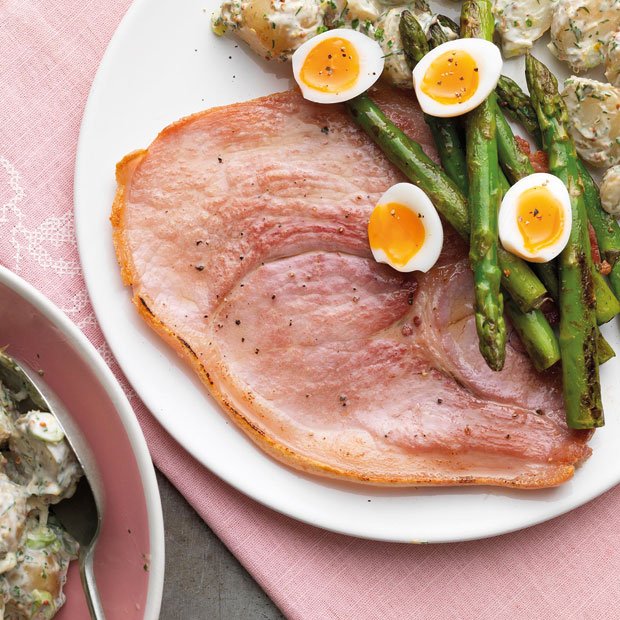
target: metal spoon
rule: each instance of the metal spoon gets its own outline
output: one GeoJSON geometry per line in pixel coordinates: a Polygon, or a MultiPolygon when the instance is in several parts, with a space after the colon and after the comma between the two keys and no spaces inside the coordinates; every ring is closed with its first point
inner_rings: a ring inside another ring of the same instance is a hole
{"type": "Polygon", "coordinates": [[[17,392],[24,390],[28,396],[20,405],[24,412],[35,409],[51,413],[56,417],[84,473],[73,496],[53,506],[52,510],[69,534],[75,538],[80,545],[78,559],[82,582],[92,620],[106,620],[95,580],[93,564],[93,556],[103,517],[103,487],[94,458],[86,442],[65,407],[44,380],[41,375],[22,363],[0,351],[0,381],[12,391],[17,392]]]}

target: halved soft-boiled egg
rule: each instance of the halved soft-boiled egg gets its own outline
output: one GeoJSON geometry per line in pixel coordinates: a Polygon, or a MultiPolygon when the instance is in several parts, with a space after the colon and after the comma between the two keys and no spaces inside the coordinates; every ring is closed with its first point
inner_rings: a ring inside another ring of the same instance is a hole
{"type": "Polygon", "coordinates": [[[313,37],[298,48],[291,57],[294,77],[305,99],[320,103],[335,103],[349,100],[370,88],[380,78],[384,65],[384,53],[378,42],[357,31],[345,29],[334,29],[313,37]]]}
{"type": "Polygon", "coordinates": [[[402,272],[421,271],[426,272],[435,264],[441,252],[443,241],[443,227],[436,209],[424,191],[409,183],[400,183],[393,186],[384,193],[371,214],[368,226],[369,243],[376,262],[386,263],[395,269],[402,272]]]}
{"type": "Polygon", "coordinates": [[[500,239],[503,246],[512,253],[532,262],[548,262],[560,254],[568,242],[572,225],[572,209],[568,190],[560,179],[548,173],[534,173],[520,180],[507,191],[501,204],[498,221],[500,239]]]}
{"type": "Polygon", "coordinates": [[[470,111],[482,103],[496,87],[501,73],[503,62],[499,48],[492,43],[482,39],[469,38],[449,41],[438,46],[425,55],[413,70],[414,87],[419,104],[424,112],[434,117],[451,117],[458,116],[470,111]]]}

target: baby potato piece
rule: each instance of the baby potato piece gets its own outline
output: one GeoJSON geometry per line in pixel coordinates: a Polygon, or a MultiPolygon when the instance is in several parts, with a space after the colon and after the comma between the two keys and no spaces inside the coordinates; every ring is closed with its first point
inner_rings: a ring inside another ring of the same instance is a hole
{"type": "Polygon", "coordinates": [[[556,0],[523,0],[519,2],[512,0],[495,0],[493,9],[496,21],[496,27],[501,37],[503,54],[507,58],[523,54],[532,48],[534,42],[542,36],[550,27],[553,7],[556,0]]]}
{"type": "Polygon", "coordinates": [[[240,2],[233,0],[225,0],[221,5],[219,13],[213,16],[212,27],[216,34],[222,35],[231,29],[258,54],[267,59],[278,58],[286,61],[296,49],[307,40],[324,29],[323,18],[324,13],[320,8],[320,4],[312,0],[255,0],[240,2]]]}
{"type": "Polygon", "coordinates": [[[565,81],[562,95],[567,105],[571,132],[578,153],[586,161],[594,166],[601,167],[607,167],[620,163],[620,113],[620,89],[594,80],[572,76],[565,81]]]}
{"type": "Polygon", "coordinates": [[[569,63],[574,72],[578,73],[595,67],[604,62],[608,42],[613,34],[620,27],[620,2],[616,0],[563,0],[554,5],[551,26],[551,42],[548,46],[549,50],[558,58],[569,63]]]}
{"type": "Polygon", "coordinates": [[[605,75],[610,83],[615,86],[620,87],[620,29],[611,37],[608,44],[605,75]]]}
{"type": "Polygon", "coordinates": [[[602,205],[607,212],[617,217],[620,217],[620,165],[612,166],[605,174],[600,189],[602,205]]]}

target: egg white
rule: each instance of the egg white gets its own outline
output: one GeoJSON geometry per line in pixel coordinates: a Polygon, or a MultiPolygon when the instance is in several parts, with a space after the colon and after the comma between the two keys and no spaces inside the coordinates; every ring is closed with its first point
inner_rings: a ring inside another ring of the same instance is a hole
{"type": "Polygon", "coordinates": [[[559,255],[568,243],[572,226],[572,210],[569,192],[563,182],[556,176],[546,173],[534,173],[520,180],[507,191],[501,203],[498,219],[499,237],[504,249],[530,262],[547,262],[559,255]],[[517,224],[517,211],[519,198],[524,191],[542,185],[546,187],[560,203],[564,217],[564,224],[559,238],[555,243],[534,253],[527,250],[524,246],[524,241],[517,224]]]}
{"type": "Polygon", "coordinates": [[[376,205],[381,205],[392,202],[400,204],[408,208],[415,214],[420,216],[425,232],[425,238],[422,246],[414,256],[404,265],[395,265],[389,258],[383,248],[371,248],[374,259],[378,262],[387,264],[399,272],[408,272],[417,271],[426,272],[434,266],[441,252],[443,244],[443,227],[438,214],[432,202],[425,192],[416,186],[408,183],[398,183],[387,190],[376,205]]]}
{"type": "Polygon", "coordinates": [[[305,99],[318,103],[330,104],[347,101],[359,95],[369,89],[381,76],[384,66],[384,52],[377,41],[360,32],[348,29],[333,29],[320,34],[307,41],[296,50],[292,57],[293,75],[305,99]],[[345,39],[356,49],[359,59],[359,76],[355,83],[349,88],[338,93],[328,93],[317,90],[304,83],[300,78],[300,73],[308,55],[319,42],[336,37],[345,39]]]}
{"type": "Polygon", "coordinates": [[[472,110],[482,103],[496,87],[502,70],[503,62],[500,50],[495,44],[482,39],[468,38],[449,41],[438,46],[425,55],[413,70],[413,84],[418,101],[423,111],[431,116],[440,117],[455,117],[466,113],[472,110]],[[424,77],[433,62],[445,53],[454,50],[467,52],[474,60],[478,68],[478,87],[471,97],[461,103],[449,104],[441,103],[424,93],[421,88],[424,77]]]}

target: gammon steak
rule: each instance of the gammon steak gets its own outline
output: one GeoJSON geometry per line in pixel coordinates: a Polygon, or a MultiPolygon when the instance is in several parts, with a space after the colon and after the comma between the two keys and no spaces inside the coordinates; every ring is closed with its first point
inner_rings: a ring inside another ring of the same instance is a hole
{"type": "MultiPolygon", "coordinates": [[[[401,274],[373,261],[367,238],[368,215],[385,189],[404,179],[338,106],[318,106],[291,91],[195,114],[164,129],[148,149],[129,154],[117,167],[118,187],[112,214],[115,246],[124,282],[132,287],[134,304],[147,323],[188,361],[236,424],[269,454],[290,466],[321,475],[380,485],[437,485],[484,484],[528,488],[554,486],[570,478],[576,466],[589,455],[589,433],[566,428],[558,372],[536,373],[513,333],[503,372],[491,372],[480,355],[472,310],[472,281],[465,246],[447,226],[443,251],[438,264],[428,273],[401,274]]],[[[389,117],[432,153],[431,137],[411,96],[383,88],[371,93],[389,117]]]]}

